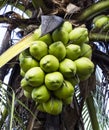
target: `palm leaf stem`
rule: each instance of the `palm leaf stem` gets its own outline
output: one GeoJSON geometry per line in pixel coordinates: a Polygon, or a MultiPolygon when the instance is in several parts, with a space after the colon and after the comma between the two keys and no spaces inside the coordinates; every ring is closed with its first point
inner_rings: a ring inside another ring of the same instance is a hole
{"type": "Polygon", "coordinates": [[[101,1],[94,4],[91,4],[93,5],[89,7],[84,10],[78,18],[79,23],[80,22],[85,21],[90,19],[98,14],[99,14],[105,10],[109,9],[109,1],[108,0],[102,1],[104,0],[101,1]]]}
{"type": "Polygon", "coordinates": [[[90,117],[93,130],[100,130],[99,125],[97,118],[96,112],[94,104],[94,101],[92,95],[90,94],[88,98],[87,96],[86,102],[88,110],[90,117]]]}
{"type": "Polygon", "coordinates": [[[0,56],[0,68],[3,66],[9,61],[16,56],[21,52],[29,47],[32,43],[33,40],[34,42],[34,32],[30,33],[30,34],[26,36],[22,39],[16,44],[11,47],[0,56]]]}
{"type": "Polygon", "coordinates": [[[14,113],[14,107],[15,97],[15,93],[13,91],[12,95],[12,99],[11,110],[10,123],[10,129],[8,130],[12,130],[13,119],[14,113]]]}
{"type": "Polygon", "coordinates": [[[92,41],[103,41],[108,42],[109,40],[109,35],[106,33],[101,33],[103,34],[97,33],[90,33],[89,35],[89,39],[92,41]]]}

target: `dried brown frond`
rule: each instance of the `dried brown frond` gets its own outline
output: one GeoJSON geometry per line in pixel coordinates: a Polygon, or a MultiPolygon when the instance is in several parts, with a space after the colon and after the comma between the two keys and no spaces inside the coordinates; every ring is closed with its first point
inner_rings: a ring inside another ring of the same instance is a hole
{"type": "Polygon", "coordinates": [[[61,15],[66,13],[66,6],[68,5],[69,1],[70,0],[47,0],[45,1],[44,1],[46,5],[50,10],[51,8],[51,12],[49,13],[53,14],[56,14],[61,15]]]}

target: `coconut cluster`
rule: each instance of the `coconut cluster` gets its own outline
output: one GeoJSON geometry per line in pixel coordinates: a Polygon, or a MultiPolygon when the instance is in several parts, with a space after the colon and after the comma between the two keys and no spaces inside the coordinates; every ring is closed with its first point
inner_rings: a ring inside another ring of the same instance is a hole
{"type": "Polygon", "coordinates": [[[41,37],[40,36],[41,32],[41,28],[39,27],[35,32],[34,36],[37,40],[31,43],[31,45],[29,49],[27,49],[20,54],[19,57],[21,71],[20,73],[22,77],[21,84],[21,86],[24,91],[24,95],[29,98],[30,98],[36,102],[38,111],[39,110],[53,115],[59,115],[62,111],[63,105],[67,105],[71,103],[73,99],[74,91],[74,87],[81,81],[88,79],[92,73],[94,69],[94,65],[92,61],[91,62],[92,51],[91,46],[87,44],[89,39],[88,38],[88,30],[84,27],[79,27],[73,28],[71,23],[67,21],[65,21],[62,25],[51,33],[49,33],[41,37]]]}

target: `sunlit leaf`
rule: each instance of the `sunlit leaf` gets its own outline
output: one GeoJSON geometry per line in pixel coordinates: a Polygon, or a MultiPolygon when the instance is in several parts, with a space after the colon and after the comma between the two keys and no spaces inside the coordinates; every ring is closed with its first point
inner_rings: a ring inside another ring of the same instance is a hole
{"type": "Polygon", "coordinates": [[[35,33],[30,33],[30,34],[21,39],[19,42],[11,47],[0,56],[0,68],[3,66],[13,58],[19,54],[21,52],[29,47],[30,47],[32,41],[34,41],[33,34],[35,33]]]}

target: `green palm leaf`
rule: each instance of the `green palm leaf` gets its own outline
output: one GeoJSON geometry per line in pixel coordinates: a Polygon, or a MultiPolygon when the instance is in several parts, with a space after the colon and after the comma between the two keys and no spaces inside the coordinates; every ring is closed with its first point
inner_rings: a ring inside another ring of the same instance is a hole
{"type": "Polygon", "coordinates": [[[29,46],[33,43],[31,42],[34,41],[34,33],[32,33],[28,35],[22,39],[16,44],[11,47],[0,56],[0,68],[3,66],[9,61],[16,56],[21,52],[29,47],[31,47],[29,46]]]}
{"type": "Polygon", "coordinates": [[[2,8],[7,4],[8,0],[0,0],[0,10],[2,8]]]}

